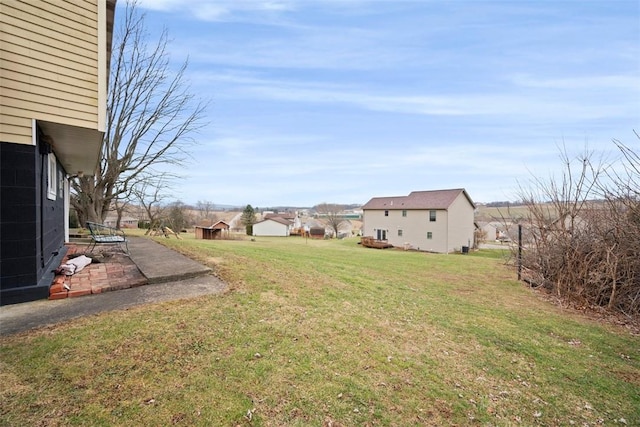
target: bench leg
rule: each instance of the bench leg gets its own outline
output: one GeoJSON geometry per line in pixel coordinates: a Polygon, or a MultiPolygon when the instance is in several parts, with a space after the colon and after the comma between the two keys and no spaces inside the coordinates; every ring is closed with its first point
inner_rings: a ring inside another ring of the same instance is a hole
{"type": "Polygon", "coordinates": [[[128,256],[130,255],[128,247],[128,242],[126,239],[124,242],[120,243],[120,247],[123,252],[128,256]],[[122,243],[124,243],[124,250],[122,247],[122,243]]]}
{"type": "Polygon", "coordinates": [[[94,249],[95,249],[96,245],[96,241],[94,240],[92,240],[87,249],[86,251],[85,249],[84,255],[91,254],[92,254],[94,249]]]}

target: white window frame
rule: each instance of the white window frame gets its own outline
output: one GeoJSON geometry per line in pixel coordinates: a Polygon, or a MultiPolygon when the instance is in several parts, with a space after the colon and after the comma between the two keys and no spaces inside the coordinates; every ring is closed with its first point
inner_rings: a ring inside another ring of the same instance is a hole
{"type": "Polygon", "coordinates": [[[58,180],[57,171],[57,160],[54,153],[48,153],[47,172],[47,198],[50,200],[57,200],[57,184],[58,180]]]}

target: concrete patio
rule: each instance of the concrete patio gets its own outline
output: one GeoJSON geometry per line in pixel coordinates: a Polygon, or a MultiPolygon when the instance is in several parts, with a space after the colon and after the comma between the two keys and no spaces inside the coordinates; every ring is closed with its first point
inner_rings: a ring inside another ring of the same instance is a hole
{"type": "MultiPolygon", "coordinates": [[[[95,314],[106,311],[126,309],[138,305],[174,300],[224,292],[227,288],[226,284],[214,275],[211,269],[150,239],[139,237],[129,237],[129,256],[114,248],[103,247],[100,251],[105,256],[95,256],[102,262],[89,264],[81,271],[71,276],[57,276],[52,286],[49,300],[40,300],[0,307],[0,335],[9,335],[70,320],[77,317],[95,314]]],[[[70,244],[68,254],[83,254],[86,246],[81,244],[70,244]]]]}

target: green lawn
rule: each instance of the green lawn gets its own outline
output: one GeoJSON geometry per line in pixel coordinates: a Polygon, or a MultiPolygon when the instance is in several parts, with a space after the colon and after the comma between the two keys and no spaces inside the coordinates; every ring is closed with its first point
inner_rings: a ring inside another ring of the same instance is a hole
{"type": "Polygon", "coordinates": [[[515,279],[515,273],[504,266],[501,253],[485,252],[464,256],[360,248],[355,239],[318,241],[292,237],[229,241],[161,240],[165,243],[212,266],[231,288],[226,294],[107,313],[40,331],[2,339],[0,358],[0,396],[2,400],[0,425],[223,425],[287,426],[426,425],[640,425],[640,339],[621,328],[595,322],[552,306],[515,279]]]}

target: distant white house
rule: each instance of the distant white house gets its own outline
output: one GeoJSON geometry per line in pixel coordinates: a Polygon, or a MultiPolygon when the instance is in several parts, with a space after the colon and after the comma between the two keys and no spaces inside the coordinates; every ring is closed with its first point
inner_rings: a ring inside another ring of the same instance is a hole
{"type": "Polygon", "coordinates": [[[253,227],[253,236],[278,236],[285,237],[290,235],[290,232],[293,225],[293,222],[283,218],[279,217],[270,217],[254,224],[253,227]]]}
{"type": "Polygon", "coordinates": [[[510,222],[491,221],[489,222],[482,222],[478,224],[482,233],[482,235],[485,241],[511,241],[509,230],[514,225],[510,222]]]}
{"type": "Polygon", "coordinates": [[[450,190],[416,191],[406,196],[373,198],[363,206],[363,236],[370,236],[377,240],[385,241],[394,246],[433,252],[446,253],[461,250],[462,246],[470,247],[474,241],[474,216],[475,204],[464,189],[452,189],[450,190]]]}
{"type": "Polygon", "coordinates": [[[299,228],[302,226],[300,216],[297,212],[293,213],[289,212],[282,212],[278,213],[268,212],[262,212],[262,219],[271,219],[278,218],[286,220],[290,223],[290,229],[299,228]]]}

